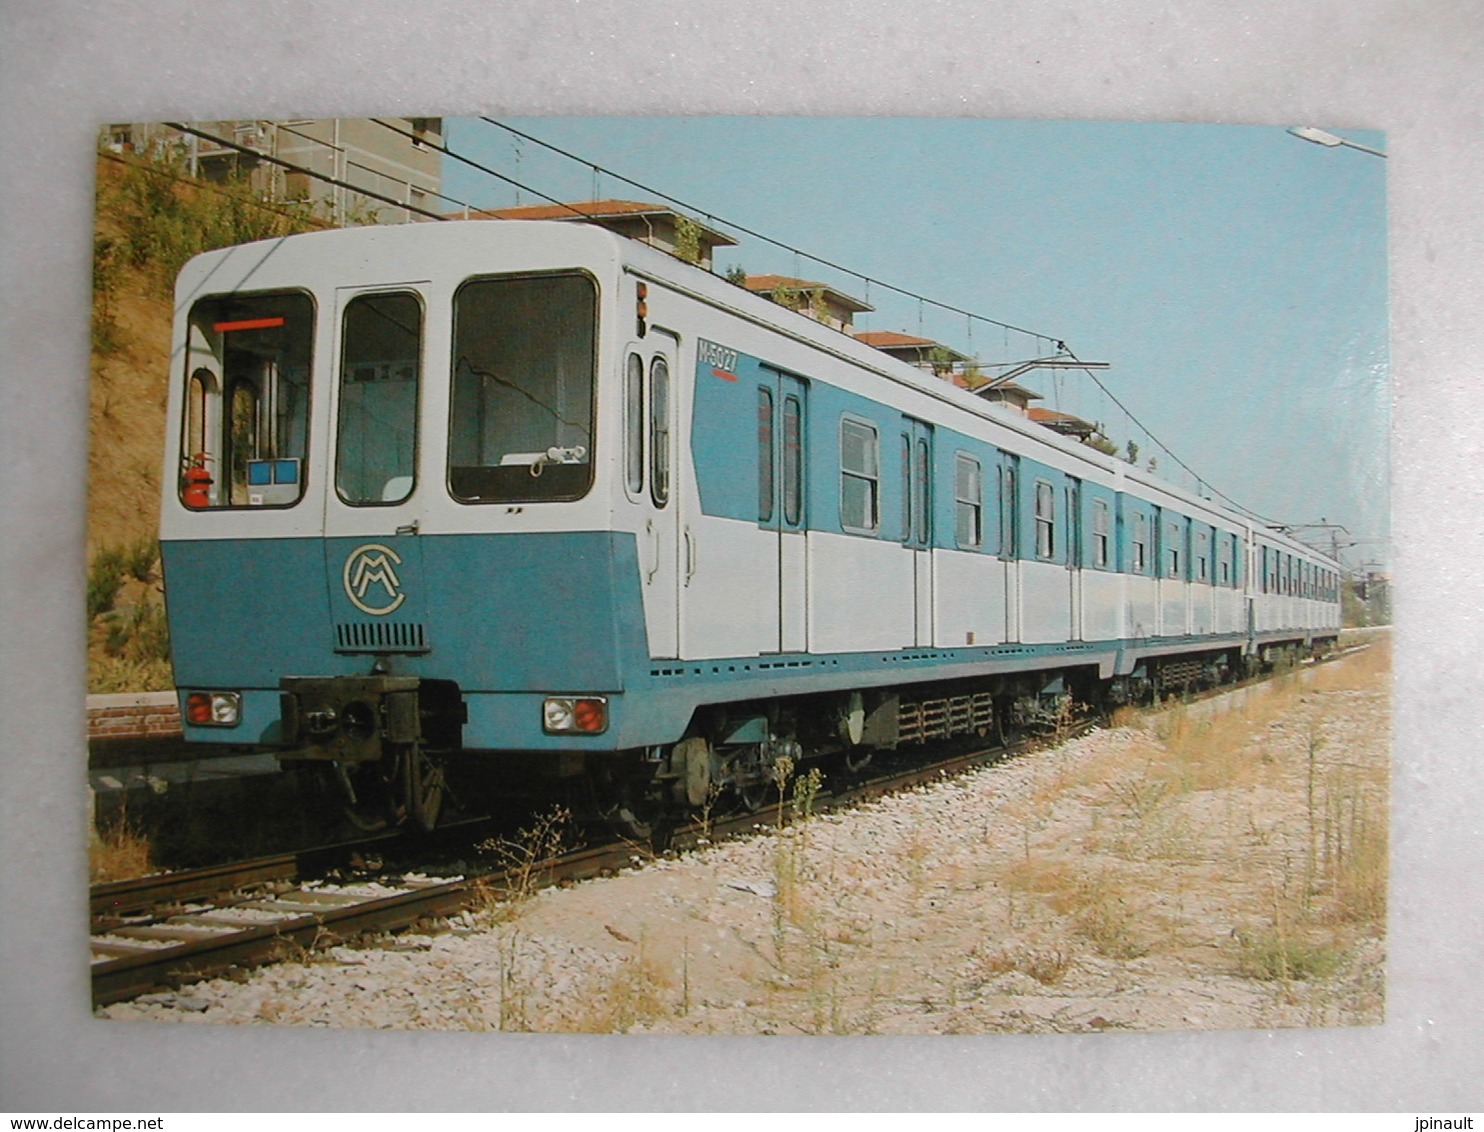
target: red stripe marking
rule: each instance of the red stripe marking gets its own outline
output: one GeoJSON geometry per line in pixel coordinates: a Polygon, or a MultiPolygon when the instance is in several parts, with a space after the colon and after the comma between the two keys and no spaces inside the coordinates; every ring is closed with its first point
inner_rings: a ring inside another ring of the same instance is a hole
{"type": "Polygon", "coordinates": [[[736,375],[727,371],[713,367],[712,370],[713,375],[726,381],[735,383],[739,380],[736,375]]]}
{"type": "Polygon", "coordinates": [[[285,317],[276,317],[220,322],[213,324],[213,331],[218,332],[223,332],[280,327],[284,325],[285,317]]]}

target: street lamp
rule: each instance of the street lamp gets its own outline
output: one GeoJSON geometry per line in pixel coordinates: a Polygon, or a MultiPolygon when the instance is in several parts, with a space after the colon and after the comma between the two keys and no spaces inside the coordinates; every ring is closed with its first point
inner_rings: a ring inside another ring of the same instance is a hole
{"type": "Polygon", "coordinates": [[[1342,146],[1355,149],[1365,153],[1385,159],[1389,156],[1382,151],[1313,127],[1289,127],[1288,133],[1303,140],[1328,147],[1342,146]]]}

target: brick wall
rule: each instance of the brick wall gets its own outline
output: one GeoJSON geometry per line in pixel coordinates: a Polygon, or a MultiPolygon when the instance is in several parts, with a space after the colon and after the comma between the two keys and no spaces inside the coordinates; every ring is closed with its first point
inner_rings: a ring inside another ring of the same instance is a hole
{"type": "Polygon", "coordinates": [[[89,695],[87,699],[88,739],[135,739],[180,737],[182,728],[175,692],[152,692],[135,694],[89,695]]]}

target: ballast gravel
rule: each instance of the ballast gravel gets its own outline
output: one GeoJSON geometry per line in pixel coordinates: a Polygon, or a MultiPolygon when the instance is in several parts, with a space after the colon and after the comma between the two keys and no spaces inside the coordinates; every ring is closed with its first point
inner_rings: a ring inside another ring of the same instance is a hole
{"type": "Polygon", "coordinates": [[[1380,1023],[1384,1005],[1384,904],[1368,918],[1340,900],[1356,882],[1334,863],[1362,847],[1363,822],[1384,823],[1389,729],[1386,674],[1330,691],[1301,676],[1285,692],[1256,690],[1187,710],[1180,727],[1197,729],[1234,711],[1260,713],[1229,765],[1181,764],[1180,775],[1158,770],[1180,740],[1167,712],[840,814],[820,815],[676,858],[641,862],[620,874],[461,914],[433,933],[390,936],[100,1009],[109,1018],[320,1026],[573,1032],[898,1034],[1282,1027],[1380,1023]],[[1262,719],[1264,695],[1281,710],[1262,719]]]}

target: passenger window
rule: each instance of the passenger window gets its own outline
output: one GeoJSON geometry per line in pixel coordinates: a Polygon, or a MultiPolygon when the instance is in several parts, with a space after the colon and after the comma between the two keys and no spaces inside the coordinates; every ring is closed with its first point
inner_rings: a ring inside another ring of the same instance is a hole
{"type": "Polygon", "coordinates": [[[1200,582],[1205,583],[1209,581],[1208,572],[1208,548],[1209,536],[1204,530],[1196,534],[1196,580],[1200,582]]]}
{"type": "Polygon", "coordinates": [[[1051,485],[1043,481],[1037,481],[1035,487],[1035,505],[1036,551],[1038,558],[1051,559],[1055,553],[1055,494],[1051,485]]]}
{"type": "Polygon", "coordinates": [[[872,425],[846,418],[841,422],[841,523],[843,529],[856,533],[875,533],[879,525],[879,439],[877,431],[872,425]]]}
{"type": "Polygon", "coordinates": [[[955,459],[955,497],[956,539],[959,547],[976,548],[982,544],[982,471],[979,461],[971,456],[959,452],[955,459]]]}
{"type": "Polygon", "coordinates": [[[1012,559],[1018,557],[1019,533],[1019,504],[1016,465],[1012,462],[1002,466],[1000,483],[1001,489],[1001,557],[1012,559]]]}
{"type": "Polygon", "coordinates": [[[771,522],[774,514],[774,470],[775,466],[773,404],[772,391],[760,386],[758,405],[758,446],[759,478],[758,483],[759,521],[764,523],[771,522]]]}
{"type": "Polygon", "coordinates": [[[1169,544],[1167,550],[1167,566],[1166,573],[1169,578],[1180,578],[1181,562],[1180,548],[1182,532],[1179,524],[1171,523],[1167,529],[1169,544]]]}
{"type": "Polygon", "coordinates": [[[913,509],[912,470],[912,443],[910,435],[904,433],[901,438],[902,525],[901,526],[903,543],[911,540],[914,514],[913,509]]]}
{"type": "Polygon", "coordinates": [[[1145,573],[1147,558],[1148,528],[1148,520],[1146,516],[1135,512],[1132,539],[1132,572],[1140,574],[1145,573]]]}
{"type": "Polygon", "coordinates": [[[797,526],[801,520],[802,488],[802,411],[799,399],[791,395],[784,398],[782,427],[783,431],[782,464],[783,496],[783,512],[785,522],[791,526],[797,526]]]}
{"type": "Polygon", "coordinates": [[[638,495],[643,492],[644,462],[643,442],[645,429],[643,395],[644,371],[643,362],[639,354],[631,352],[627,358],[625,377],[625,471],[626,487],[631,494],[638,495]]]}
{"type": "Polygon", "coordinates": [[[668,502],[670,466],[670,429],[668,409],[668,366],[664,356],[656,356],[651,364],[650,383],[650,450],[651,496],[657,507],[664,507],[668,502]]]}
{"type": "Polygon", "coordinates": [[[336,491],[345,502],[355,505],[393,504],[405,500],[413,491],[415,474],[416,422],[420,370],[422,308],[417,296],[407,293],[359,296],[347,305],[343,320],[342,357],[337,420],[336,491]]]}
{"type": "Polygon", "coordinates": [[[1092,534],[1094,565],[1099,568],[1106,568],[1108,564],[1109,522],[1109,511],[1106,501],[1094,500],[1092,507],[1092,534]]]}

